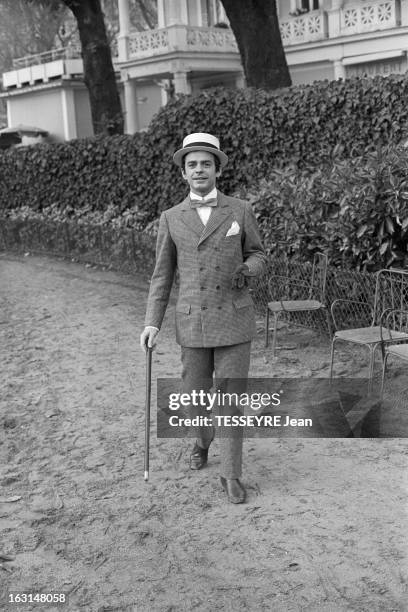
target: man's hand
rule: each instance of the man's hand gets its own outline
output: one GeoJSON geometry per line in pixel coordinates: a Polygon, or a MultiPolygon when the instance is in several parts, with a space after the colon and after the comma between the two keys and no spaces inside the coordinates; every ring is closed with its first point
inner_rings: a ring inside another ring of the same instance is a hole
{"type": "Polygon", "coordinates": [[[145,353],[147,351],[147,347],[154,348],[156,341],[156,337],[159,331],[157,328],[150,326],[146,326],[141,334],[140,339],[140,344],[145,353]]]}
{"type": "Polygon", "coordinates": [[[242,264],[238,265],[234,272],[232,276],[232,288],[238,289],[242,289],[247,283],[247,279],[246,277],[250,276],[250,272],[247,264],[242,264]]]}

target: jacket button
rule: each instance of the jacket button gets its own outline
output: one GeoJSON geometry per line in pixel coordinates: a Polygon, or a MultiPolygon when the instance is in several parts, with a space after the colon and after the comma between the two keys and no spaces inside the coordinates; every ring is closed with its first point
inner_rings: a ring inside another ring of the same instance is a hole
{"type": "Polygon", "coordinates": [[[206,290],[205,289],[205,287],[201,286],[200,289],[202,291],[206,290]]]}
{"type": "Polygon", "coordinates": [[[205,310],[208,308],[206,306],[202,306],[201,309],[201,310],[205,310]]]}
{"type": "Polygon", "coordinates": [[[220,306],[216,307],[220,310],[223,308],[220,306]]]}
{"type": "Polygon", "coordinates": [[[204,267],[200,267],[199,269],[200,271],[204,271],[204,267]]]}
{"type": "Polygon", "coordinates": [[[220,289],[220,285],[217,285],[216,288],[218,291],[220,289]]]}
{"type": "Polygon", "coordinates": [[[215,270],[220,270],[220,266],[216,265],[218,266],[215,266],[215,270]]]}

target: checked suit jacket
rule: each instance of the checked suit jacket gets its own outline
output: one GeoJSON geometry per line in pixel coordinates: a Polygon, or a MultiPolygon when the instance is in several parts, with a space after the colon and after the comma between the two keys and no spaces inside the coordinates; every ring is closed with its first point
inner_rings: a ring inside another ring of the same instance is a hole
{"type": "Polygon", "coordinates": [[[160,329],[167,305],[176,270],[179,272],[179,291],[176,306],[176,341],[183,347],[212,347],[234,345],[252,340],[256,333],[254,306],[247,287],[233,290],[231,284],[232,275],[239,264],[246,263],[253,276],[262,275],[266,269],[266,259],[255,216],[249,203],[239,199],[226,196],[217,190],[217,206],[213,208],[206,226],[202,222],[196,210],[191,208],[189,196],[180,204],[163,212],[160,219],[156,249],[156,262],[151,282],[147,305],[145,324],[154,326],[160,329]],[[234,230],[238,232],[226,236],[234,221],[234,230]]]}

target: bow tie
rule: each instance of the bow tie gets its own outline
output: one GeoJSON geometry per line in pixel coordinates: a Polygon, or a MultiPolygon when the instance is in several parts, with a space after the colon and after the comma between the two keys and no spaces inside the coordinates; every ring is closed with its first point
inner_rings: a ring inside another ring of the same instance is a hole
{"type": "Polygon", "coordinates": [[[217,198],[209,198],[211,199],[203,200],[198,200],[190,199],[190,202],[191,208],[198,208],[202,206],[208,206],[213,207],[217,206],[217,198]]]}

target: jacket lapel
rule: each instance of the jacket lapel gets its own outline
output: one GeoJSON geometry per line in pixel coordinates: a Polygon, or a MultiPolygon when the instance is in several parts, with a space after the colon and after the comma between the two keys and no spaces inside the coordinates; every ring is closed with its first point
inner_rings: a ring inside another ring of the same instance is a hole
{"type": "Polygon", "coordinates": [[[181,212],[181,218],[184,223],[199,237],[201,236],[204,228],[204,226],[198,214],[196,209],[192,209],[190,205],[190,199],[188,195],[182,203],[181,212]]]}
{"type": "Polygon", "coordinates": [[[213,208],[207,224],[202,230],[200,238],[198,244],[199,245],[211,235],[225,220],[231,213],[231,209],[226,200],[224,196],[221,192],[217,190],[217,206],[213,208]]]}

